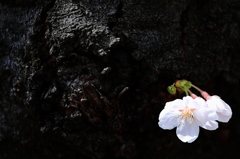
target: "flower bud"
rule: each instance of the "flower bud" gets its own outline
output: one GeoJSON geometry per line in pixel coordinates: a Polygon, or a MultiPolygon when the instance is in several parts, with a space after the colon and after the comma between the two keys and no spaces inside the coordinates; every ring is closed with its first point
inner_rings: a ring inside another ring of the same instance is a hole
{"type": "Polygon", "coordinates": [[[179,80],[177,81],[176,81],[175,85],[177,88],[181,88],[181,89],[186,91],[187,90],[190,88],[191,88],[192,84],[190,81],[184,80],[179,80]]]}
{"type": "Polygon", "coordinates": [[[170,94],[176,94],[176,86],[175,88],[174,84],[170,86],[169,85],[167,89],[170,94]]]}
{"type": "Polygon", "coordinates": [[[191,82],[186,80],[182,80],[180,83],[181,86],[188,89],[191,88],[192,84],[191,82]]]}
{"type": "Polygon", "coordinates": [[[189,90],[192,86],[192,83],[189,81],[188,80],[185,84],[185,85],[189,90]]]}
{"type": "Polygon", "coordinates": [[[181,80],[177,80],[175,83],[175,85],[177,88],[181,88],[181,80]]]}

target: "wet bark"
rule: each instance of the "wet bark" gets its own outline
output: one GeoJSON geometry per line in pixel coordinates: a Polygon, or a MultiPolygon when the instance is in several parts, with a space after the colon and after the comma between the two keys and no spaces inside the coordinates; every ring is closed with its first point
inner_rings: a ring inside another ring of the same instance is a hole
{"type": "Polygon", "coordinates": [[[235,157],[238,151],[236,144],[240,141],[234,137],[240,134],[239,119],[239,90],[240,44],[240,3],[236,1],[192,0],[171,1],[151,0],[147,1],[137,0],[43,0],[36,1],[28,0],[10,0],[6,2],[0,2],[0,27],[1,31],[0,42],[0,75],[1,79],[0,90],[0,150],[1,158],[76,158],[93,159],[114,158],[204,158],[235,157]],[[184,94],[170,95],[166,90],[167,86],[172,84],[175,80],[186,78],[210,93],[219,95],[232,107],[234,115],[228,124],[221,124],[216,131],[208,131],[201,129],[199,138],[192,144],[184,144],[176,138],[175,130],[167,131],[158,127],[158,116],[166,102],[182,97],[184,94]]]}

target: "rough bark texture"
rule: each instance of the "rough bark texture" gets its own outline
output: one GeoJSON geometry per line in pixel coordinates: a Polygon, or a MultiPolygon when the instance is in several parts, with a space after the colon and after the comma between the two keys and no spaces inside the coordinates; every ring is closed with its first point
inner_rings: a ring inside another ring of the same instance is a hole
{"type": "Polygon", "coordinates": [[[6,2],[0,2],[0,27],[1,31],[0,42],[0,75],[1,79],[0,90],[0,158],[6,159],[19,158],[39,159],[46,158],[65,158],[69,159],[78,158],[88,159],[121,158],[145,159],[174,158],[235,158],[239,158],[237,145],[240,141],[239,108],[240,101],[239,97],[240,39],[240,2],[235,0],[224,0],[220,1],[208,0],[164,0],[37,0],[10,0],[6,2]],[[208,131],[201,129],[199,138],[193,144],[185,144],[178,140],[174,130],[168,131],[158,127],[158,116],[166,102],[182,97],[183,95],[172,96],[166,91],[166,87],[178,79],[186,78],[210,93],[220,95],[233,108],[233,116],[228,124],[220,124],[218,129],[214,131],[208,131]]]}

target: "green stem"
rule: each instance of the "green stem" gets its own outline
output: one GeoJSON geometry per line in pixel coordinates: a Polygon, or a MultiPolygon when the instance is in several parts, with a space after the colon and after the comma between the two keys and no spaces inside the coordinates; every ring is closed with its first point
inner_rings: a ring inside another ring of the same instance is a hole
{"type": "Polygon", "coordinates": [[[201,93],[204,91],[202,90],[196,86],[192,84],[191,86],[197,90],[201,93]]]}

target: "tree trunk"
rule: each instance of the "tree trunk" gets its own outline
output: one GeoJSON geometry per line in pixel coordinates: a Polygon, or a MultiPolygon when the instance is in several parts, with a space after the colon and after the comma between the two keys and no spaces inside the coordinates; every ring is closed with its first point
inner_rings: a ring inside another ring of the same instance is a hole
{"type": "Polygon", "coordinates": [[[167,87],[178,79],[186,79],[200,86],[211,94],[216,94],[222,97],[232,108],[234,114],[239,113],[239,98],[240,36],[240,2],[232,0],[224,1],[204,0],[200,1],[176,0],[79,0],[10,0],[6,2],[0,2],[0,27],[1,31],[0,42],[1,93],[0,98],[0,153],[2,159],[19,158],[64,158],[68,159],[79,158],[87,159],[122,158],[142,159],[173,158],[236,158],[239,149],[234,145],[240,141],[235,136],[240,134],[238,123],[240,117],[235,114],[228,124],[219,124],[219,128],[214,131],[208,131],[201,129],[198,139],[192,144],[184,144],[178,140],[174,130],[167,131],[158,127],[158,117],[166,102],[183,97],[183,94],[171,95],[167,92],[167,87]]]}

